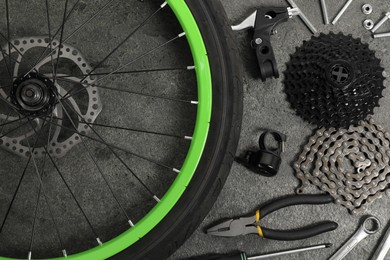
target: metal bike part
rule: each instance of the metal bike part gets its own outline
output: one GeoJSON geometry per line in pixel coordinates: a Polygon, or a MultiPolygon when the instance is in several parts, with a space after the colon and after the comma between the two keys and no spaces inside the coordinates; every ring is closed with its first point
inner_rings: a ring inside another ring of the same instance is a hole
{"type": "Polygon", "coordinates": [[[380,64],[380,60],[375,56],[375,52],[365,43],[360,39],[354,38],[350,35],[336,34],[332,33],[322,34],[303,43],[290,57],[290,61],[286,63],[284,83],[284,90],[287,95],[287,99],[291,106],[300,117],[314,125],[321,127],[347,128],[351,125],[356,125],[373,113],[374,108],[379,106],[379,101],[382,97],[381,93],[384,89],[384,82],[383,69],[380,64]],[[369,75],[373,81],[368,82],[364,75],[369,75]],[[362,68],[366,73],[360,73],[362,68]],[[364,57],[373,57],[368,59],[364,57]]]}
{"type": "Polygon", "coordinates": [[[318,245],[314,246],[311,246],[295,249],[279,252],[266,254],[264,255],[249,257],[248,256],[247,260],[256,260],[267,259],[293,254],[305,252],[315,250],[329,248],[333,245],[329,243],[327,244],[318,245]]]}
{"type": "Polygon", "coordinates": [[[371,119],[370,122],[363,121],[358,127],[351,126],[348,130],[335,128],[318,130],[315,135],[311,137],[308,143],[304,148],[298,160],[294,165],[297,177],[301,182],[301,187],[297,189],[297,193],[302,194],[305,188],[313,184],[323,191],[329,193],[334,199],[335,203],[348,209],[351,214],[355,214],[364,213],[367,209],[369,204],[385,196],[390,196],[390,168],[389,164],[390,160],[390,133],[384,131],[383,127],[375,124],[371,119]]]}
{"type": "Polygon", "coordinates": [[[376,34],[374,34],[374,38],[381,38],[390,37],[390,32],[386,33],[376,34]]]}
{"type": "Polygon", "coordinates": [[[293,0],[286,0],[290,5],[291,7],[296,9],[299,10],[299,14],[298,15],[303,22],[309,29],[313,34],[316,34],[318,32],[316,28],[314,26],[306,16],[296,4],[293,0]]]}
{"type": "Polygon", "coordinates": [[[373,28],[374,24],[374,22],[370,19],[368,19],[364,21],[363,24],[364,28],[368,30],[371,30],[373,28]]]}
{"type": "Polygon", "coordinates": [[[320,0],[321,4],[322,14],[323,14],[324,24],[327,25],[330,23],[327,9],[326,0],[320,0]]]}
{"type": "Polygon", "coordinates": [[[372,6],[369,4],[364,4],[362,7],[362,12],[367,15],[371,14],[373,10],[372,6]]]}
{"type": "Polygon", "coordinates": [[[378,232],[381,226],[381,223],[378,218],[377,218],[373,216],[368,216],[359,228],[349,240],[328,260],[340,260],[344,258],[350,252],[364,239],[370,235],[374,234],[378,232]],[[372,228],[369,228],[370,222],[374,223],[373,224],[372,228]]]}
{"type": "Polygon", "coordinates": [[[244,157],[240,158],[240,157],[236,158],[237,162],[243,165],[250,170],[256,173],[267,177],[271,177],[275,176],[278,172],[282,161],[281,157],[281,153],[284,152],[284,146],[287,139],[287,136],[277,131],[270,130],[262,134],[259,139],[259,145],[260,149],[256,151],[247,151],[244,157]],[[278,144],[278,148],[269,148],[266,143],[266,136],[271,135],[278,144]]]}
{"type": "Polygon", "coordinates": [[[352,0],[348,0],[348,1],[343,7],[337,15],[332,22],[333,25],[335,25],[345,12],[351,4],[354,1],[352,0]]]}
{"type": "Polygon", "coordinates": [[[255,11],[241,23],[237,25],[233,26],[232,25],[232,30],[235,31],[245,30],[247,29],[254,28],[255,26],[256,21],[257,11],[255,11]]]}
{"type": "Polygon", "coordinates": [[[389,227],[381,241],[371,260],[384,260],[390,249],[390,225],[389,227]]]}
{"type": "MultiPolygon", "coordinates": [[[[59,71],[56,82],[54,83],[53,74],[45,71],[42,78],[36,78],[34,72],[20,79],[20,85],[27,84],[28,89],[34,89],[42,84],[38,81],[49,80],[60,96],[68,96],[61,104],[57,102],[53,110],[53,127],[50,139],[51,146],[48,150],[53,157],[60,158],[62,157],[75,146],[81,142],[81,139],[77,133],[70,134],[69,131],[64,130],[64,125],[67,124],[67,116],[63,106],[70,107],[79,114],[79,121],[85,120],[85,122],[94,123],[102,110],[102,105],[98,88],[93,86],[97,76],[87,76],[82,84],[79,78],[72,77],[59,71]],[[74,91],[77,95],[69,95],[68,91],[74,91]]],[[[18,54],[14,47],[11,50],[11,55],[18,55],[16,59],[18,61],[14,65],[14,76],[16,77],[23,66],[24,62],[22,55],[36,51],[46,47],[49,41],[48,37],[26,37],[12,40],[13,44],[21,50],[18,54]]],[[[93,69],[78,49],[68,44],[63,43],[62,51],[60,53],[59,58],[65,61],[64,69],[73,69],[77,68],[81,74],[87,74],[93,69]]],[[[28,138],[34,135],[34,131],[25,132],[21,133],[17,136],[9,135],[5,135],[0,138],[0,147],[25,158],[29,158],[28,138]]],[[[51,63],[51,56],[47,57],[34,66],[40,72],[51,63]]],[[[92,130],[85,124],[79,123],[75,125],[79,133],[86,134],[92,130]]],[[[36,147],[34,153],[37,158],[43,157],[45,153],[44,147],[36,147]]],[[[43,123],[51,118],[46,114],[46,120],[38,117],[34,120],[39,130],[43,123]]],[[[16,120],[19,118],[0,113],[0,119],[8,121],[16,120]]],[[[9,95],[2,89],[0,89],[0,97],[7,99],[9,95]]],[[[2,46],[6,56],[9,54],[8,47],[2,46]]],[[[54,47],[59,45],[59,41],[53,40],[52,44],[54,47]]],[[[53,55],[58,56],[58,50],[53,50],[53,55]]],[[[15,89],[15,93],[19,93],[19,89],[15,89]]],[[[13,83],[17,85],[18,79],[13,83]]],[[[0,62],[4,59],[1,55],[0,62]]],[[[14,85],[14,89],[20,87],[14,85]]]]}
{"type": "Polygon", "coordinates": [[[373,33],[375,33],[386,21],[390,19],[390,12],[387,12],[383,18],[376,24],[372,30],[373,33]]]}
{"type": "Polygon", "coordinates": [[[254,33],[252,43],[253,48],[256,49],[256,54],[260,70],[260,76],[263,82],[268,78],[278,78],[279,76],[276,60],[271,42],[271,37],[275,32],[275,27],[279,24],[288,21],[293,16],[298,13],[297,9],[274,7],[270,7],[268,8],[262,8],[255,11],[241,23],[232,27],[232,29],[236,31],[254,28],[254,33]]]}

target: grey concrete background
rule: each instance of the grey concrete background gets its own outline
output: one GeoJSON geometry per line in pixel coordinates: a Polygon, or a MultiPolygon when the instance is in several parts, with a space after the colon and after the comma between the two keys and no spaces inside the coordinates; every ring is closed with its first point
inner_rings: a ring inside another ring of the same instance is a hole
{"type": "MultiPolygon", "coordinates": [[[[265,227],[287,229],[294,228],[324,220],[332,220],[339,223],[339,227],[336,231],[305,240],[293,242],[283,242],[260,239],[255,235],[232,238],[221,238],[209,236],[204,233],[206,228],[220,219],[250,214],[265,202],[290,194],[294,194],[294,189],[299,185],[291,166],[297,156],[301,151],[301,147],[313,133],[314,128],[295,115],[286,101],[282,83],[283,77],[263,83],[259,78],[254,54],[249,46],[250,38],[248,32],[236,33],[244,68],[244,112],[243,127],[238,154],[255,147],[260,129],[265,128],[276,129],[288,135],[288,140],[279,174],[273,178],[267,178],[255,175],[239,165],[234,164],[231,173],[223,190],[212,210],[198,229],[179,251],[172,256],[172,260],[181,259],[209,253],[224,253],[238,250],[246,252],[249,256],[323,243],[333,243],[333,248],[282,257],[278,259],[326,259],[354,233],[362,216],[351,216],[346,209],[336,205],[316,206],[300,206],[284,209],[269,216],[262,221],[265,227]]],[[[377,22],[385,11],[390,11],[390,1],[354,1],[336,26],[324,26],[319,1],[296,0],[297,4],[319,30],[326,33],[330,31],[341,32],[362,38],[377,53],[388,73],[390,66],[389,39],[372,39],[371,34],[362,27],[362,23],[367,17],[377,22]],[[369,16],[362,14],[361,6],[365,3],[371,3],[375,11],[369,16]]],[[[297,17],[277,28],[278,34],[272,37],[280,72],[284,71],[286,63],[296,47],[301,45],[302,41],[310,39],[311,33],[297,17]]],[[[264,0],[222,0],[223,4],[232,24],[238,23],[258,7],[267,6],[287,6],[286,1],[264,0]]],[[[379,241],[384,229],[359,244],[345,259],[369,259],[379,241]]],[[[379,217],[385,227],[389,224],[390,212],[390,199],[386,197],[371,204],[367,213],[379,217]]],[[[381,99],[380,108],[376,109],[374,119],[386,129],[390,129],[388,114],[390,108],[389,89],[384,92],[385,98],[381,99]]],[[[346,1],[327,0],[331,21],[346,1]]],[[[390,21],[381,28],[381,32],[390,31],[390,21]]],[[[385,86],[390,86],[387,80],[385,86]]],[[[313,192],[318,192],[314,187],[313,192]]]]}
{"type": "MultiPolygon", "coordinates": [[[[171,259],[176,260],[209,253],[222,253],[240,250],[252,255],[326,242],[335,243],[332,249],[285,257],[280,259],[325,259],[355,231],[361,216],[351,216],[345,209],[335,205],[293,207],[270,215],[263,223],[267,226],[275,228],[293,228],[323,220],[333,220],[341,224],[337,231],[306,240],[294,242],[280,242],[263,240],[255,236],[238,237],[229,239],[212,237],[204,234],[205,228],[219,219],[253,213],[258,206],[270,200],[293,193],[299,183],[294,176],[291,165],[314,129],[295,115],[285,100],[282,83],[283,77],[263,83],[259,80],[256,60],[250,45],[249,32],[236,33],[244,68],[244,80],[245,106],[242,134],[238,154],[255,147],[260,129],[265,128],[276,129],[289,135],[280,175],[271,179],[261,177],[249,172],[241,166],[234,164],[229,179],[213,209],[199,228],[187,242],[171,259]]],[[[124,126],[187,135],[192,131],[196,109],[185,106],[137,96],[126,96],[108,91],[100,91],[104,108],[98,119],[99,123],[124,126]]],[[[107,241],[129,227],[112,198],[108,196],[108,190],[81,145],[77,145],[65,158],[56,161],[80,201],[103,242],[107,241]]],[[[141,22],[145,15],[156,8],[156,1],[119,1],[101,15],[94,26],[89,25],[68,43],[78,48],[93,67],[130,32],[128,28],[133,28],[141,22]]],[[[45,184],[48,195],[69,255],[96,245],[95,238],[53,167],[47,165],[45,184]]],[[[34,167],[30,166],[4,231],[0,238],[0,255],[25,258],[28,252],[38,184],[34,175],[34,167]]],[[[103,145],[86,142],[109,180],[118,191],[119,199],[135,221],[156,204],[135,179],[103,145]]],[[[173,96],[191,100],[196,97],[194,74],[183,72],[173,72],[168,75],[163,73],[117,77],[103,82],[111,86],[160,95],[173,96]]],[[[363,38],[377,53],[386,69],[390,69],[389,39],[373,40],[369,32],[362,28],[362,21],[367,17],[361,13],[362,0],[355,0],[337,26],[323,26],[319,1],[296,0],[299,6],[322,32],[339,31],[363,38]]],[[[179,168],[183,159],[176,156],[188,148],[188,142],[100,129],[105,139],[149,157],[179,168]]],[[[165,42],[181,32],[175,22],[175,17],[163,15],[158,16],[119,50],[99,71],[104,71],[125,63],[155,46],[165,42]]],[[[44,1],[10,1],[12,39],[27,36],[47,35],[44,1]]],[[[278,27],[279,33],[272,37],[280,72],[284,70],[286,63],[296,47],[312,36],[297,17],[289,22],[278,27]]],[[[4,163],[0,165],[0,218],[2,220],[26,160],[0,149],[0,157],[4,163]]],[[[182,40],[173,46],[168,46],[162,51],[154,53],[128,69],[136,69],[192,66],[191,57],[182,55],[177,60],[177,54],[188,53],[186,42],[182,40]]],[[[41,202],[34,246],[34,256],[57,256],[61,253],[47,208],[41,202]]],[[[122,156],[159,196],[163,195],[170,183],[177,176],[170,171],[121,153],[122,156]]],[[[262,6],[288,6],[282,0],[222,0],[232,24],[239,22],[256,8],[262,6]]],[[[75,27],[99,9],[107,1],[97,0],[91,5],[85,0],[78,5],[73,19],[67,24],[65,35],[71,33],[75,27]]],[[[380,233],[366,240],[353,251],[347,259],[368,259],[379,239],[380,233]]],[[[376,121],[390,131],[390,123],[387,119],[390,103],[388,97],[390,93],[387,89],[379,107],[375,112],[376,121]]],[[[371,205],[369,213],[379,217],[384,224],[388,224],[390,199],[384,198],[371,205]]],[[[374,8],[374,13],[368,17],[376,21],[390,8],[389,1],[370,1],[374,8]]],[[[51,0],[52,14],[52,26],[57,29],[61,22],[62,6],[57,0],[51,0]]],[[[333,18],[345,1],[328,0],[329,15],[333,18]]],[[[383,31],[390,31],[390,22],[383,26],[383,31]]],[[[4,20],[0,25],[0,32],[6,31],[4,20]]],[[[4,7],[0,11],[0,17],[5,17],[4,7]]]]}

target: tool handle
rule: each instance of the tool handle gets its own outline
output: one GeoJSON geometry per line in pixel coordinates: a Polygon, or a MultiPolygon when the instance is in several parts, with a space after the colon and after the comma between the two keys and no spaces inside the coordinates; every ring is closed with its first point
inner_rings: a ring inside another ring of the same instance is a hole
{"type": "Polygon", "coordinates": [[[269,214],[277,210],[287,207],[297,205],[312,204],[310,205],[327,204],[333,202],[333,198],[329,195],[327,194],[323,194],[325,195],[298,195],[290,196],[280,199],[274,201],[262,207],[261,206],[260,212],[261,216],[259,217],[263,218],[269,214]]]}
{"type": "Polygon", "coordinates": [[[242,252],[240,253],[229,255],[220,255],[208,256],[204,258],[200,259],[201,260],[247,260],[247,257],[245,253],[242,252]]]}
{"type": "Polygon", "coordinates": [[[338,224],[334,222],[328,221],[326,222],[320,223],[314,226],[306,227],[296,230],[275,230],[264,228],[262,228],[263,233],[263,237],[266,238],[274,240],[289,241],[300,240],[309,238],[324,233],[332,231],[338,228],[338,224]]]}

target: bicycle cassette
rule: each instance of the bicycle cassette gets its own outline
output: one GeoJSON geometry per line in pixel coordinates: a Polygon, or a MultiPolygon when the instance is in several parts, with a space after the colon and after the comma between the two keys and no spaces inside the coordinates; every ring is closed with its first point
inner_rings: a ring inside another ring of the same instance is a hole
{"type": "Polygon", "coordinates": [[[312,124],[322,127],[342,127],[347,128],[351,125],[356,125],[362,120],[366,119],[368,115],[372,115],[374,108],[379,106],[379,102],[384,88],[384,70],[380,64],[380,60],[375,56],[375,52],[369,49],[368,44],[364,44],[358,39],[340,34],[329,33],[321,35],[303,43],[291,57],[285,72],[285,91],[289,102],[298,115],[312,124]]]}
{"type": "Polygon", "coordinates": [[[371,118],[369,121],[362,121],[359,126],[351,126],[348,130],[332,128],[328,129],[323,128],[317,131],[315,135],[311,137],[308,143],[304,148],[302,153],[294,166],[296,172],[296,176],[301,182],[301,187],[297,189],[297,193],[303,193],[305,188],[311,184],[315,185],[322,190],[329,193],[335,199],[335,203],[344,206],[353,214],[364,213],[367,209],[367,205],[386,195],[390,197],[390,133],[384,131],[382,127],[375,124],[371,118]]]}

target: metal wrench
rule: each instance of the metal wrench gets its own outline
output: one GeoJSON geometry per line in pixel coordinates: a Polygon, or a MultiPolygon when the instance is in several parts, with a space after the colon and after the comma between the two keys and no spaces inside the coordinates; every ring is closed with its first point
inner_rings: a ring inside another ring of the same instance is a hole
{"type": "Polygon", "coordinates": [[[384,260],[390,249],[390,227],[389,227],[381,242],[376,251],[371,259],[372,260],[384,260]]]}
{"type": "Polygon", "coordinates": [[[340,260],[344,258],[352,249],[356,247],[359,242],[360,242],[368,236],[374,234],[378,232],[381,226],[381,223],[378,218],[377,218],[373,216],[368,216],[364,221],[360,227],[350,239],[328,260],[340,260]],[[372,228],[368,227],[370,223],[371,221],[373,224],[372,228]]]}

